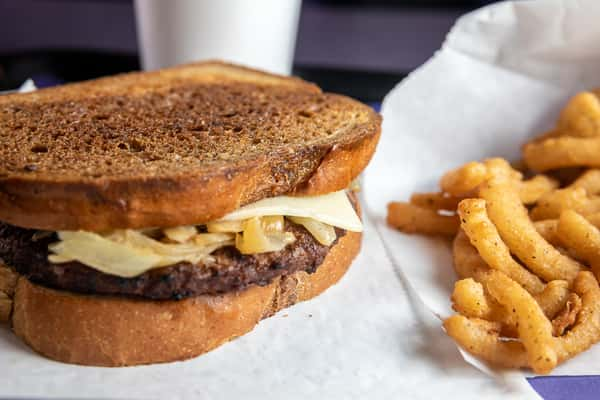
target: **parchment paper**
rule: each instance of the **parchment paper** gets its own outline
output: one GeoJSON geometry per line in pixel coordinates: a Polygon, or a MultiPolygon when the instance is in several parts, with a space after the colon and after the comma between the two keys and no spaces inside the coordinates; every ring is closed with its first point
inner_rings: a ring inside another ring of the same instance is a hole
{"type": "MultiPolygon", "coordinates": [[[[412,192],[434,190],[442,173],[467,161],[496,156],[519,159],[521,145],[528,138],[554,125],[559,110],[570,96],[583,89],[600,87],[600,26],[596,18],[600,13],[600,3],[593,0],[533,0],[495,4],[462,17],[452,30],[442,48],[436,55],[402,82],[385,98],[382,109],[384,119],[382,141],[365,177],[365,191],[368,208],[394,261],[416,296],[435,316],[444,317],[452,314],[449,298],[455,279],[448,245],[440,240],[402,234],[387,227],[384,221],[387,203],[393,200],[406,200],[412,192]]],[[[557,368],[553,374],[600,374],[600,364],[592,361],[600,359],[600,345],[557,368]]],[[[506,374],[491,370],[471,357],[466,357],[469,362],[488,373],[513,382],[523,378],[524,374],[506,374]]]]}

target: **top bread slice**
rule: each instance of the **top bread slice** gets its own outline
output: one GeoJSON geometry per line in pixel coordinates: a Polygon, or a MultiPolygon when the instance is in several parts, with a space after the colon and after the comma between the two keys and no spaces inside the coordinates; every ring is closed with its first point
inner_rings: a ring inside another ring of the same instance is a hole
{"type": "Polygon", "coordinates": [[[263,198],[285,194],[316,195],[343,189],[363,170],[373,154],[380,132],[380,116],[369,107],[347,97],[323,92],[316,86],[296,78],[279,76],[219,62],[207,62],[184,65],[152,72],[131,73],[27,93],[0,96],[0,220],[17,226],[50,230],[98,230],[198,224],[216,219],[241,206],[263,198]]]}

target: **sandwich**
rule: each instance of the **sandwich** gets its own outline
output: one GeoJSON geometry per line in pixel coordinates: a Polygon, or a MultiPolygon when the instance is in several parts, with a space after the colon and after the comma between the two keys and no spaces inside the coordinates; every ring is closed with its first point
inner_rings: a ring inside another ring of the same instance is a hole
{"type": "Polygon", "coordinates": [[[26,93],[0,96],[0,316],[25,343],[42,356],[68,363],[103,366],[123,366],[167,362],[195,357],[252,330],[258,322],[282,309],[318,295],[342,277],[359,251],[362,227],[360,209],[353,183],[372,157],[380,134],[381,117],[369,107],[344,96],[322,92],[317,86],[296,78],[279,76],[220,62],[203,62],[149,72],[135,72],[26,93]]]}

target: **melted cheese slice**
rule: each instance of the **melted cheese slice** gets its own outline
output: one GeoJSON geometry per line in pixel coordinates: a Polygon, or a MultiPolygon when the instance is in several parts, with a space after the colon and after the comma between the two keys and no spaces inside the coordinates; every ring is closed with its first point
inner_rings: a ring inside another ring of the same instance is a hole
{"type": "Polygon", "coordinates": [[[240,208],[222,218],[221,221],[227,221],[244,220],[249,218],[276,215],[310,218],[326,224],[350,231],[357,232],[361,232],[363,228],[361,221],[349,200],[345,191],[343,190],[324,195],[316,196],[298,197],[282,196],[264,199],[240,208]]]}
{"type": "MultiPolygon", "coordinates": [[[[163,243],[145,235],[142,231],[130,230],[119,230],[104,235],[91,232],[79,231],[75,232],[63,231],[58,232],[60,241],[49,245],[52,252],[48,257],[49,261],[56,263],[77,261],[102,272],[127,278],[137,276],[151,269],[186,261],[196,263],[209,257],[215,249],[225,246],[244,244],[241,249],[244,254],[267,251],[277,251],[293,241],[293,234],[280,231],[281,240],[273,242],[273,236],[268,240],[264,232],[257,230],[258,223],[254,230],[244,230],[243,237],[237,234],[238,230],[222,233],[199,233],[194,226],[165,229],[164,234],[177,243],[163,243]],[[270,246],[276,245],[265,250],[265,243],[270,246]]],[[[282,228],[284,216],[297,218],[294,222],[303,224],[322,244],[329,245],[335,240],[335,232],[331,226],[357,232],[362,231],[362,224],[344,190],[322,196],[304,197],[292,197],[284,196],[265,199],[238,209],[216,223],[226,221],[228,225],[237,225],[231,221],[241,221],[242,230],[246,221],[257,222],[257,217],[265,217],[280,216],[282,228]]]]}

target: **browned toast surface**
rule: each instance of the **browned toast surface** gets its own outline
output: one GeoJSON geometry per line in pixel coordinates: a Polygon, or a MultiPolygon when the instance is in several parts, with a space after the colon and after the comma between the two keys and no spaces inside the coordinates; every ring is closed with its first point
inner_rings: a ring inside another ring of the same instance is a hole
{"type": "Polygon", "coordinates": [[[298,194],[320,194],[342,189],[365,167],[373,152],[379,135],[380,118],[371,108],[345,97],[321,92],[316,86],[295,78],[281,77],[227,64],[212,62],[187,65],[154,72],[126,74],[24,94],[0,96],[0,219],[16,225],[44,229],[82,229],[95,230],[202,223],[219,217],[240,206],[259,199],[294,191],[298,194]]]}

